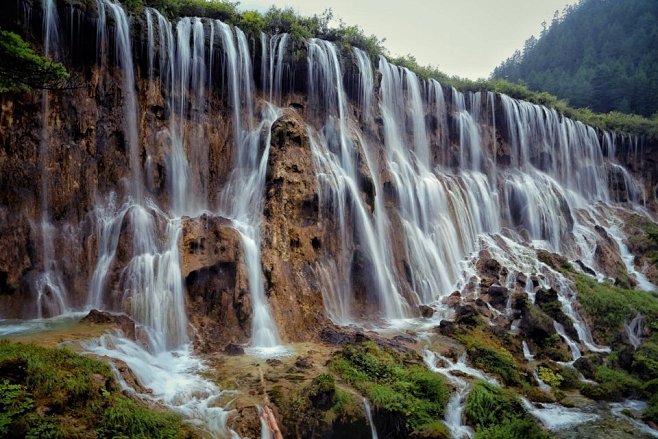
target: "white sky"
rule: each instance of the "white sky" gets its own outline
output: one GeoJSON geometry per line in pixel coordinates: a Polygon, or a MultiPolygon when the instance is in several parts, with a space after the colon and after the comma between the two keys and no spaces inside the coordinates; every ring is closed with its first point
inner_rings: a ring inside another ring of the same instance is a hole
{"type": "Polygon", "coordinates": [[[331,7],[335,17],[342,19],[349,25],[359,25],[367,35],[374,34],[380,38],[386,38],[385,45],[393,56],[410,53],[415,56],[421,65],[433,65],[448,74],[474,79],[488,77],[493,69],[516,50],[521,48],[525,40],[531,35],[538,36],[543,20],[550,24],[555,10],[562,11],[567,4],[573,4],[574,0],[263,0],[240,0],[239,10],[257,9],[264,12],[272,4],[281,7],[291,6],[303,15],[319,14],[331,7]]]}

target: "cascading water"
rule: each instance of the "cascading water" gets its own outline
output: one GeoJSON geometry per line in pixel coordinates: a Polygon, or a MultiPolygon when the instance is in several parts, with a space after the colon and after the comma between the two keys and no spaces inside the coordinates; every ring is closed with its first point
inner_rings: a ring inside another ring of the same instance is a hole
{"type": "Polygon", "coordinates": [[[271,352],[280,350],[280,341],[277,328],[272,318],[265,293],[261,270],[260,247],[260,224],[262,212],[262,204],[270,142],[271,126],[280,115],[278,110],[269,104],[264,107],[260,124],[255,124],[253,118],[253,98],[250,57],[244,34],[237,28],[235,38],[230,27],[223,23],[217,22],[223,46],[227,56],[227,74],[232,95],[234,143],[236,150],[234,168],[225,187],[220,196],[220,211],[222,215],[232,220],[241,237],[251,294],[253,312],[251,346],[257,351],[271,352]],[[267,131],[266,139],[262,139],[260,134],[267,131]]]}
{"type": "MultiPolygon", "coordinates": [[[[367,53],[355,48],[351,51],[358,71],[358,109],[351,108],[343,78],[350,74],[334,43],[312,38],[308,43],[308,135],[320,193],[321,219],[334,226],[337,254],[328,254],[314,268],[327,315],[337,323],[364,323],[364,314],[356,316],[354,274],[364,276],[372,304],[388,322],[412,316],[419,303],[441,308],[440,300],[476,278],[471,258],[483,249],[510,270],[506,285],[510,290],[521,275],[545,274],[538,287],[527,281],[525,291],[532,303],[539,288],[556,288],[564,315],[570,318],[579,337],[575,341],[557,321],[554,328],[569,346],[574,361],[586,351],[605,352],[609,349],[595,344],[583,319],[576,313],[574,288],[565,278],[537,261],[535,248],[549,248],[595,267],[596,227],[600,222],[618,245],[628,269],[646,290],[652,287],[635,268],[616,221],[605,221],[601,203],[627,202],[637,210],[647,201],[641,185],[615,160],[615,134],[604,133],[602,142],[592,128],[565,118],[553,110],[492,93],[462,93],[431,80],[422,82],[414,73],[380,59],[376,76],[367,53]],[[615,178],[619,191],[608,190],[615,178]]],[[[149,350],[118,336],[106,336],[86,349],[126,361],[142,383],[154,390],[153,397],[193,419],[202,420],[211,434],[226,434],[226,412],[217,407],[217,398],[225,393],[196,374],[204,368],[191,354],[178,246],[183,218],[211,211],[230,219],[240,234],[253,307],[251,347],[269,354],[279,351],[281,341],[266,297],[261,268],[260,231],[271,127],[282,111],[272,105],[282,105],[291,71],[290,35],[261,36],[260,86],[271,103],[256,105],[249,43],[244,33],[219,21],[190,17],[182,18],[174,25],[154,9],[145,9],[147,98],[163,95],[166,119],[153,139],[140,139],[138,98],[129,19],[117,1],[98,0],[98,64],[106,66],[108,47],[115,47],[120,74],[124,135],[130,170],[128,189],[101,196],[95,208],[97,256],[86,305],[131,313],[149,350]],[[233,165],[223,188],[212,188],[209,145],[204,141],[213,86],[223,78],[232,121],[233,165]],[[156,152],[164,156],[166,209],[156,204],[156,152]],[[129,253],[127,266],[113,269],[118,249],[129,253]],[[162,152],[147,148],[150,141],[162,146],[162,152]],[[161,368],[164,363],[175,365],[172,374],[161,368]],[[215,54],[216,39],[223,52],[215,54]]],[[[44,272],[37,282],[39,316],[58,314],[68,310],[67,295],[56,262],[48,211],[48,93],[44,92],[40,163],[42,170],[41,226],[44,272]]],[[[470,436],[474,433],[463,425],[462,414],[470,385],[450,371],[460,371],[478,379],[492,380],[459,360],[440,358],[445,367],[437,367],[436,358],[426,354],[428,366],[458,384],[444,420],[455,436],[470,436]]],[[[58,23],[53,0],[44,0],[44,43],[46,54],[53,57],[58,23]]],[[[641,328],[637,317],[626,325],[630,343],[639,347],[641,328]]],[[[527,361],[534,359],[525,340],[522,348],[527,361]]],[[[514,315],[509,300],[504,316],[514,315]]],[[[502,311],[490,307],[493,315],[502,316],[502,311]]]]}
{"type": "Polygon", "coordinates": [[[378,434],[374,422],[371,409],[370,404],[367,398],[364,398],[363,400],[366,417],[367,420],[371,430],[371,438],[374,439],[378,439],[378,434]]]}
{"type": "MultiPolygon", "coordinates": [[[[323,204],[334,207],[329,216],[338,219],[342,253],[337,262],[337,274],[342,281],[335,292],[331,288],[331,297],[325,296],[329,314],[337,321],[345,323],[353,320],[350,310],[352,251],[354,237],[350,226],[354,223],[356,237],[369,264],[369,268],[376,286],[377,298],[384,315],[389,318],[403,316],[405,304],[396,288],[396,282],[387,262],[382,245],[384,239],[369,217],[368,208],[362,198],[358,182],[355,144],[348,136],[347,100],[342,84],[342,74],[335,45],[325,41],[314,39],[309,41],[309,98],[323,126],[317,134],[310,132],[309,136],[323,204]]],[[[362,83],[372,82],[365,78],[362,83]]],[[[382,214],[381,208],[375,213],[382,214]]],[[[362,139],[361,146],[366,149],[362,139]]]]}
{"type": "MultiPolygon", "coordinates": [[[[41,211],[40,228],[42,243],[42,258],[43,270],[36,282],[37,304],[37,318],[56,316],[68,311],[67,298],[67,292],[55,256],[53,238],[57,229],[50,223],[49,208],[49,170],[50,145],[48,121],[49,111],[49,94],[45,88],[42,92],[42,115],[39,157],[41,172],[41,211]]],[[[43,7],[44,52],[46,57],[57,59],[57,54],[59,46],[59,19],[54,0],[44,0],[43,7]]]]}

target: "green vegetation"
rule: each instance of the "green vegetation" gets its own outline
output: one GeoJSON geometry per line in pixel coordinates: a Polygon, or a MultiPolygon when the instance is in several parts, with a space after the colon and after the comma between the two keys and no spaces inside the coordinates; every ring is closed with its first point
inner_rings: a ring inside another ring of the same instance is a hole
{"type": "Polygon", "coordinates": [[[461,342],[466,346],[469,358],[473,366],[501,377],[505,384],[510,385],[520,385],[523,380],[521,373],[522,369],[515,358],[502,344],[500,340],[480,329],[476,328],[472,328],[455,334],[455,338],[461,342]]]}
{"type": "Polygon", "coordinates": [[[611,343],[616,335],[622,330],[625,321],[633,318],[636,314],[641,312],[650,322],[658,319],[658,300],[650,293],[616,287],[607,282],[600,283],[586,275],[578,273],[570,273],[571,277],[574,281],[578,294],[578,298],[584,312],[589,318],[592,324],[592,330],[606,343],[611,343]]]}
{"type": "Polygon", "coordinates": [[[561,374],[554,371],[547,367],[540,366],[538,369],[538,375],[541,380],[553,388],[559,388],[563,382],[563,378],[561,374]]]}
{"type": "Polygon", "coordinates": [[[420,364],[414,364],[418,359],[405,358],[405,356],[392,350],[383,349],[371,342],[365,342],[354,346],[348,346],[334,355],[330,362],[330,369],[350,385],[365,395],[371,402],[375,410],[380,413],[385,413],[392,430],[404,432],[408,436],[413,434],[417,437],[441,437],[438,433],[444,429],[436,421],[442,418],[449,396],[449,390],[442,376],[433,373],[420,364]]]}
{"type": "Polygon", "coordinates": [[[606,400],[611,401],[620,400],[627,397],[640,395],[642,388],[641,382],[627,373],[620,369],[615,369],[605,366],[599,366],[595,372],[594,378],[598,384],[585,384],[582,389],[582,393],[586,396],[596,400],[606,400]]]}
{"type": "Polygon", "coordinates": [[[30,345],[0,341],[0,437],[55,438],[80,437],[94,431],[101,437],[126,438],[190,438],[194,436],[176,415],[157,412],[141,406],[121,393],[108,366],[100,361],[79,355],[68,349],[48,349],[30,345]]]}
{"type": "Polygon", "coordinates": [[[0,73],[0,93],[13,92],[23,92],[34,88],[41,89],[58,89],[64,87],[69,76],[63,64],[51,62],[48,58],[37,55],[31,47],[18,34],[0,29],[0,73]]]}
{"type": "Polygon", "coordinates": [[[510,391],[486,382],[480,381],[475,384],[470,392],[466,402],[465,415],[469,424],[475,427],[476,433],[474,438],[483,439],[503,438],[510,439],[543,439],[549,437],[525,411],[515,394],[510,391]]]}
{"type": "Polygon", "coordinates": [[[572,104],[579,107],[588,107],[598,112],[616,111],[650,116],[658,111],[658,24],[655,19],[658,12],[658,3],[653,0],[619,0],[615,1],[581,0],[577,6],[567,6],[561,16],[557,11],[550,26],[543,24],[543,29],[538,39],[533,36],[526,41],[522,52],[518,51],[494,70],[493,77],[516,81],[523,81],[536,90],[546,90],[560,97],[569,99],[572,104]]]}

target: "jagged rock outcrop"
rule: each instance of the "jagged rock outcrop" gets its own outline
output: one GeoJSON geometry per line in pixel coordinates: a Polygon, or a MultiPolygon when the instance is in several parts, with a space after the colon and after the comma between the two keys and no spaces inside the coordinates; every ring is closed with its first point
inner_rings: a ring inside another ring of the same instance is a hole
{"type": "Polygon", "coordinates": [[[227,343],[246,343],[251,333],[252,310],[249,291],[247,269],[245,265],[240,235],[229,220],[218,216],[204,214],[195,218],[184,218],[179,243],[181,269],[187,293],[187,311],[192,327],[192,333],[195,346],[201,351],[219,351],[227,343]]]}
{"type": "Polygon", "coordinates": [[[267,179],[265,192],[264,221],[262,227],[262,260],[265,286],[276,320],[285,324],[279,326],[283,338],[291,340],[301,340],[314,336],[325,321],[318,273],[315,271],[322,256],[333,244],[324,241],[324,231],[328,225],[320,223],[318,187],[308,138],[300,115],[292,111],[288,111],[272,125],[271,142],[267,167],[267,179]]]}

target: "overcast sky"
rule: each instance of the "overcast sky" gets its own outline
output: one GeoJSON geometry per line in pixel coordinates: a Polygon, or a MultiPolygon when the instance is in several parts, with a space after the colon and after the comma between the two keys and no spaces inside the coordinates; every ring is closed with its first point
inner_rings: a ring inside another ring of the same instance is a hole
{"type": "Polygon", "coordinates": [[[576,2],[565,0],[240,0],[239,10],[257,9],[264,12],[272,3],[279,7],[291,6],[303,15],[321,14],[326,8],[331,8],[336,18],[340,18],[348,24],[360,26],[368,35],[373,34],[380,38],[386,38],[385,45],[392,55],[414,54],[421,65],[432,65],[449,74],[473,79],[488,77],[493,69],[516,50],[522,47],[524,41],[531,35],[538,36],[541,21],[550,22],[555,10],[562,11],[565,6],[576,2]]]}

